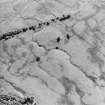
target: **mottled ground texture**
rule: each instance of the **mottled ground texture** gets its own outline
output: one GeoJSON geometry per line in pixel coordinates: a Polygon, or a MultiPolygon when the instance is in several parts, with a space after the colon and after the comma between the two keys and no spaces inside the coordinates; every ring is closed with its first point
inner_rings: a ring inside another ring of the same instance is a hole
{"type": "Polygon", "coordinates": [[[0,0],[0,105],[105,105],[105,0],[0,0]]]}

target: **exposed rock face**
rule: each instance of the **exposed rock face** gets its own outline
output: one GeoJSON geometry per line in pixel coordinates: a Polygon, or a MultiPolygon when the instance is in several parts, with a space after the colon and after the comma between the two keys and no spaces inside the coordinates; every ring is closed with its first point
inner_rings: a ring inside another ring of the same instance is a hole
{"type": "Polygon", "coordinates": [[[105,20],[105,13],[104,0],[1,0],[0,3],[0,105],[63,105],[105,105],[105,42],[105,20]]]}

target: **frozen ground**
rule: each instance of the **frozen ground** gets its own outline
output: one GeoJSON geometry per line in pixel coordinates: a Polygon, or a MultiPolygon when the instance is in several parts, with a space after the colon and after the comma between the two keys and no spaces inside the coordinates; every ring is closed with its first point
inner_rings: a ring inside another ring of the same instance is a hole
{"type": "Polygon", "coordinates": [[[0,105],[63,105],[105,105],[105,1],[103,0],[0,0],[0,105]]]}

